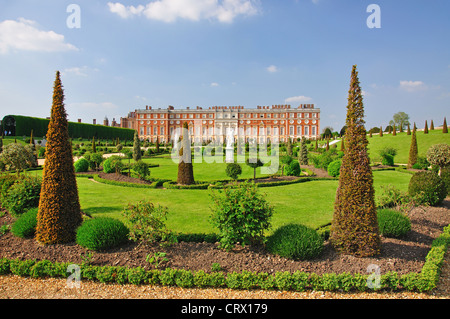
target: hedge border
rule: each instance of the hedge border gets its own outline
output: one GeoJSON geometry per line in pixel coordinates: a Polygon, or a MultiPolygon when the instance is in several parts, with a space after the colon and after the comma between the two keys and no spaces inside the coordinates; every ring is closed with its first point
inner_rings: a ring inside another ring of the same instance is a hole
{"type": "MultiPolygon", "coordinates": [[[[380,276],[379,288],[368,288],[368,281],[372,275],[341,273],[328,273],[321,275],[297,271],[293,273],[285,271],[272,274],[246,271],[225,274],[221,272],[214,272],[208,273],[202,270],[194,271],[173,268],[146,270],[142,267],[132,268],[120,266],[95,266],[84,264],[80,265],[80,279],[98,281],[104,283],[173,286],[184,288],[224,288],[252,290],[250,289],[297,291],[305,291],[309,290],[320,291],[358,291],[363,292],[388,290],[393,291],[403,291],[401,290],[424,292],[432,290],[438,283],[441,269],[447,249],[450,244],[450,224],[443,229],[440,236],[434,240],[423,267],[420,273],[411,273],[400,275],[396,272],[389,272],[380,276]]],[[[0,275],[7,275],[11,274],[24,277],[43,278],[49,277],[66,278],[72,274],[66,271],[71,262],[51,262],[47,260],[37,261],[0,258],[0,275]]]]}
{"type": "Polygon", "coordinates": [[[141,188],[156,188],[162,185],[167,180],[156,180],[154,181],[150,184],[142,184],[127,182],[122,182],[105,179],[101,178],[98,174],[94,174],[92,178],[96,181],[100,183],[116,186],[128,187],[141,188]]]}

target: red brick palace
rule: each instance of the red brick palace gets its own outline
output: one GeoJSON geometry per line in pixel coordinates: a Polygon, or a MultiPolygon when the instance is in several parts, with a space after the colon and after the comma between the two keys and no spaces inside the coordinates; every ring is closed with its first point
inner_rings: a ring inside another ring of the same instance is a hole
{"type": "Polygon", "coordinates": [[[158,136],[160,143],[169,142],[178,128],[182,128],[184,122],[188,122],[193,142],[223,141],[231,129],[236,138],[239,131],[239,138],[257,138],[259,142],[263,137],[273,142],[277,136],[282,143],[289,137],[293,140],[304,137],[312,140],[320,136],[320,109],[314,108],[314,104],[302,104],[294,109],[289,105],[259,106],[255,109],[246,109],[242,106],[214,106],[204,110],[202,107],[179,109],[170,106],[166,109],[156,109],[148,106],[144,109],[138,109],[129,113],[127,117],[120,120],[120,126],[137,130],[140,138],[155,142],[158,136]]]}

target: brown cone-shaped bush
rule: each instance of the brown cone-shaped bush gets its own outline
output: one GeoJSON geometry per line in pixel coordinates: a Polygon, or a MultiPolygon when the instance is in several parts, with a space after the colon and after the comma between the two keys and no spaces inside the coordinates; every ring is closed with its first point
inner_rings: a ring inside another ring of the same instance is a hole
{"type": "Polygon", "coordinates": [[[188,123],[184,121],[183,128],[181,144],[181,148],[179,154],[178,175],[177,179],[177,183],[183,185],[189,185],[194,184],[193,168],[190,148],[190,144],[188,128],[188,123]]]}
{"type": "Polygon", "coordinates": [[[54,84],[53,100],[50,120],[48,128],[45,161],[38,213],[37,216],[36,239],[40,242],[45,244],[64,243],[75,241],[77,227],[81,224],[82,220],[77,187],[73,161],[72,149],[69,140],[67,116],[64,105],[64,95],[59,72],[58,70],[54,84]]]}
{"type": "Polygon", "coordinates": [[[409,155],[408,163],[407,168],[412,168],[413,165],[417,162],[418,154],[418,148],[416,134],[416,129],[413,129],[412,135],[410,148],[409,155]]]}
{"type": "Polygon", "coordinates": [[[367,150],[368,142],[364,125],[364,111],[361,90],[355,65],[353,67],[348,100],[346,124],[348,128],[345,135],[346,149],[342,162],[336,199],[330,239],[335,248],[342,253],[362,257],[371,256],[379,254],[381,243],[378,231],[376,208],[374,198],[373,177],[367,150]]]}

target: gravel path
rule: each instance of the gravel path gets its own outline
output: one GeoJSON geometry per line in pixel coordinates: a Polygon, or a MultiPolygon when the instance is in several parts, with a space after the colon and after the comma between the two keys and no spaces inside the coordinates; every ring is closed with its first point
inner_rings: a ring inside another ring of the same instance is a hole
{"type": "Polygon", "coordinates": [[[165,287],[145,285],[140,286],[132,285],[105,284],[91,281],[82,281],[79,288],[69,288],[65,279],[50,278],[46,279],[37,279],[21,277],[13,275],[0,276],[0,299],[450,299],[450,256],[447,252],[437,288],[428,293],[418,293],[404,292],[390,293],[386,292],[378,293],[341,293],[317,291],[299,292],[273,291],[254,290],[248,291],[225,289],[187,289],[175,287],[165,287]]]}

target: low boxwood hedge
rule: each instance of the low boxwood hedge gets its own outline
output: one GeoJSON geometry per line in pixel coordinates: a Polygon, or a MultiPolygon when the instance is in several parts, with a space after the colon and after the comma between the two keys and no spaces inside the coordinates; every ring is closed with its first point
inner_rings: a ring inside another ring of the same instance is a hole
{"type": "MultiPolygon", "coordinates": [[[[207,273],[203,270],[193,271],[168,268],[164,269],[146,270],[140,267],[134,268],[119,266],[96,266],[82,264],[80,268],[80,280],[96,280],[102,282],[113,282],[119,284],[131,284],[140,285],[144,284],[170,286],[208,288],[253,289],[297,291],[313,290],[320,291],[374,291],[367,285],[371,275],[343,273],[329,273],[321,275],[297,271],[292,273],[288,272],[277,272],[273,274],[245,271],[226,274],[222,272],[215,272],[207,273]]],[[[443,233],[433,241],[431,248],[426,257],[425,263],[420,273],[409,273],[401,275],[395,272],[388,272],[380,276],[380,285],[376,290],[400,291],[402,290],[424,292],[432,290],[439,281],[440,270],[444,260],[445,253],[450,243],[450,225],[445,227],[443,233]]],[[[54,277],[68,277],[72,272],[66,272],[70,263],[61,263],[57,262],[0,258],[0,275],[14,274],[20,276],[29,276],[37,278],[54,277]]]]}

